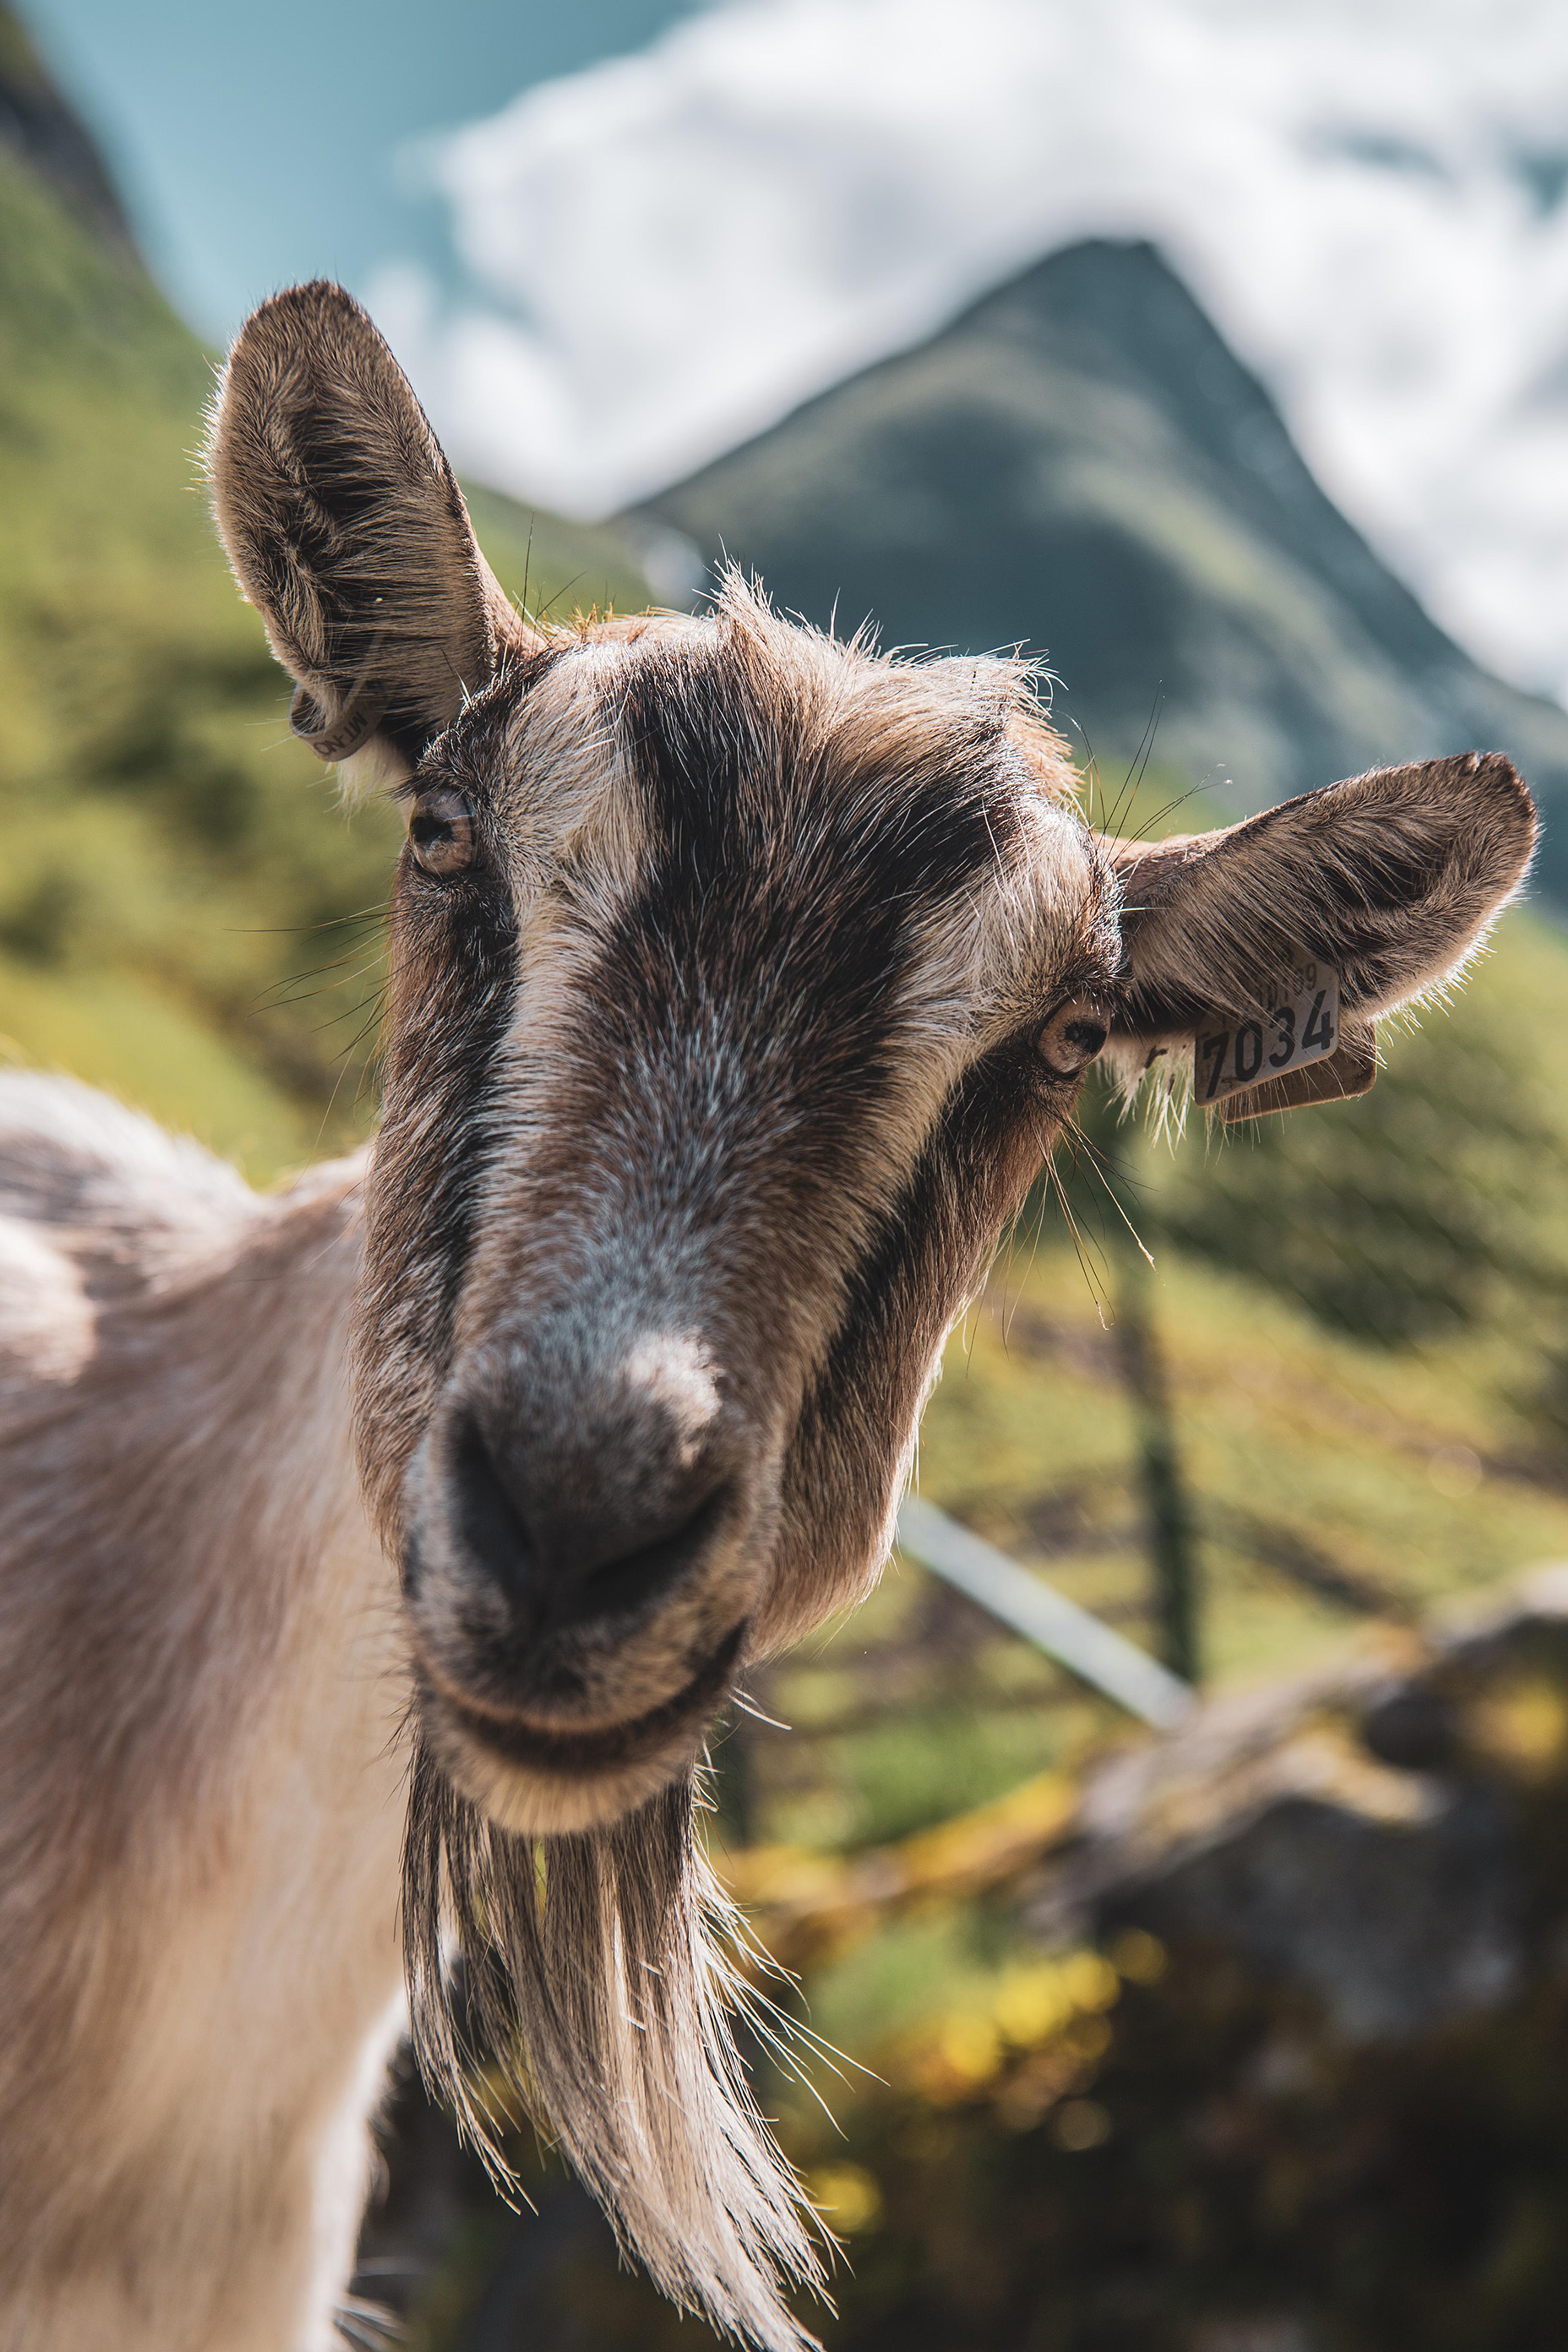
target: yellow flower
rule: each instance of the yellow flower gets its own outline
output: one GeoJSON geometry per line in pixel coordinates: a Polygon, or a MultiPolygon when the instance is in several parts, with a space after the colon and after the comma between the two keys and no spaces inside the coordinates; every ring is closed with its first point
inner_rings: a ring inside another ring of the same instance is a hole
{"type": "Polygon", "coordinates": [[[1110,1945],[1109,1957],[1119,1975],[1127,1981],[1144,1986],[1158,1982],[1167,1970],[1168,1958],[1164,1947],[1156,1937],[1141,1928],[1130,1927],[1120,1932],[1110,1945]]]}
{"type": "Polygon", "coordinates": [[[811,2201],[834,2231],[847,2235],[875,2228],[882,2215],[882,2198],[879,2187],[873,2175],[858,2165],[845,2163],[815,2169],[806,2179],[811,2201]]]}

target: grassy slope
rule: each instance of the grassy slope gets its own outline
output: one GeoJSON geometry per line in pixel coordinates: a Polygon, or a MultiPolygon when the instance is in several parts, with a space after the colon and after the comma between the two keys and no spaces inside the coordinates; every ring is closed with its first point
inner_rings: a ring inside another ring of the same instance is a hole
{"type": "MultiPolygon", "coordinates": [[[[0,1051],[109,1086],[268,1175],[363,1130],[380,937],[374,920],[344,922],[382,902],[400,828],[384,807],[345,819],[325,771],[289,736],[286,684],[227,575],[195,479],[211,362],[143,278],[104,251],[28,171],[0,156],[0,1051]]],[[[642,604],[647,592],[614,541],[480,493],[476,501],[490,559],[510,590],[558,612],[580,604],[642,604]]]]}

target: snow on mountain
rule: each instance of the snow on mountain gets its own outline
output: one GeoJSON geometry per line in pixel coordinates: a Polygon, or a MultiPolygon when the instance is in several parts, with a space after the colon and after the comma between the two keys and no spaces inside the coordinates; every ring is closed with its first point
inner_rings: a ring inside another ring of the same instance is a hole
{"type": "Polygon", "coordinates": [[[1447,626],[1495,669],[1524,685],[1568,697],[1568,17],[1555,0],[735,0],[680,24],[646,52],[541,88],[425,152],[424,166],[446,194],[473,290],[453,304],[410,266],[385,268],[371,296],[465,465],[503,488],[581,514],[603,514],[659,488],[877,355],[921,340],[979,289],[1068,240],[1099,233],[1155,236],[1235,347],[1268,381],[1319,478],[1447,626]]]}

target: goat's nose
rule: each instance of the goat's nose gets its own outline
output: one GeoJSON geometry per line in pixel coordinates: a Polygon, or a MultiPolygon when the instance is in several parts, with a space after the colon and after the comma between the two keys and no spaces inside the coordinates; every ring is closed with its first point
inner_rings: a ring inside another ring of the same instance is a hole
{"type": "Polygon", "coordinates": [[[470,1410],[457,1431],[451,1465],[460,1528],[468,1550],[491,1572],[520,1613],[538,1623],[557,1626],[628,1613],[674,1584],[716,1535],[734,1490],[729,1465],[712,1444],[682,1451],[682,1460],[664,1463],[650,1494],[647,1479],[633,1473],[617,1475],[615,1462],[583,1453],[567,1464],[543,1462],[510,1430],[487,1431],[470,1410]]]}

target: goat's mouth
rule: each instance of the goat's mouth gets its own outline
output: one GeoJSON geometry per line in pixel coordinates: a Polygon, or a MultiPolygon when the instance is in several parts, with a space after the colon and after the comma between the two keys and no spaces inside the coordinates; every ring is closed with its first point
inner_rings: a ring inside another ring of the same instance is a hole
{"type": "Polygon", "coordinates": [[[622,1721],[585,1727],[553,1725],[464,1696],[421,1670],[417,1677],[420,1718],[443,1767],[458,1789],[501,1827],[524,1834],[549,1834],[585,1829],[616,1820],[653,1794],[689,1763],[706,1726],[729,1690],[748,1629],[745,1620],[735,1625],[679,1689],[652,1709],[622,1721]]]}

